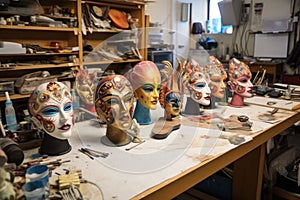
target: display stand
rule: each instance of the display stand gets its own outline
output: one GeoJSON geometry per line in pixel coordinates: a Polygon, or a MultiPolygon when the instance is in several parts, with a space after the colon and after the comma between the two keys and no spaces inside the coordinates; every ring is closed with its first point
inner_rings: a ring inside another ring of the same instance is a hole
{"type": "Polygon", "coordinates": [[[185,108],[183,114],[188,115],[199,115],[201,114],[200,109],[200,104],[194,101],[191,97],[187,97],[187,100],[185,108]]]}
{"type": "Polygon", "coordinates": [[[145,125],[152,124],[153,122],[151,118],[150,110],[142,105],[139,101],[137,101],[135,109],[133,118],[137,120],[137,122],[141,125],[145,125]]]}
{"type": "Polygon", "coordinates": [[[51,156],[56,156],[65,154],[71,151],[72,148],[67,139],[64,139],[64,140],[56,138],[46,133],[44,133],[44,138],[41,145],[40,150],[39,148],[39,153],[44,154],[51,156]]]}

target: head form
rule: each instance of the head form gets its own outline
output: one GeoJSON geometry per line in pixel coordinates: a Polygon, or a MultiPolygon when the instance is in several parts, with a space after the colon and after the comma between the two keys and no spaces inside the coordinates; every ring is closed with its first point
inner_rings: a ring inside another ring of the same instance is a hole
{"type": "Polygon", "coordinates": [[[59,139],[65,139],[71,136],[71,133],[74,122],[71,94],[69,88],[61,82],[47,82],[37,87],[32,93],[29,99],[29,110],[32,117],[33,122],[39,129],[43,130],[50,135],[59,139]]]}
{"type": "Polygon", "coordinates": [[[253,84],[251,83],[251,79],[252,75],[248,65],[234,58],[230,60],[229,65],[229,71],[228,69],[229,79],[228,84],[230,88],[230,90],[236,94],[237,94],[244,97],[251,97],[252,95],[252,90],[253,84]]]}
{"type": "Polygon", "coordinates": [[[212,96],[214,96],[218,98],[222,98],[224,97],[224,93],[226,86],[227,85],[223,82],[227,79],[227,74],[223,66],[219,60],[215,57],[214,56],[210,56],[210,63],[206,65],[207,71],[210,78],[210,87],[212,96]]]}
{"type": "Polygon", "coordinates": [[[107,122],[108,125],[114,126],[119,129],[125,130],[130,128],[132,122],[133,104],[133,99],[134,101],[132,89],[130,82],[122,75],[111,75],[101,79],[98,83],[95,94],[95,103],[96,111],[99,117],[107,122]]]}
{"type": "Polygon", "coordinates": [[[130,82],[133,88],[135,98],[141,103],[141,105],[148,109],[152,109],[152,110],[156,109],[156,105],[158,101],[160,84],[161,84],[161,76],[159,71],[157,67],[153,62],[149,61],[142,61],[135,65],[126,75],[126,76],[130,82]]]}
{"type": "Polygon", "coordinates": [[[80,98],[80,99],[85,105],[92,106],[94,105],[94,97],[93,97],[95,86],[96,75],[96,71],[95,71],[91,74],[89,74],[88,70],[80,68],[79,67],[75,83],[75,87],[76,91],[80,98]]]}
{"type": "Polygon", "coordinates": [[[185,70],[185,72],[183,78],[185,89],[185,91],[192,99],[200,104],[205,105],[209,105],[210,103],[210,94],[211,92],[208,84],[209,84],[210,80],[207,72],[205,67],[201,66],[193,59],[191,59],[187,64],[185,70]]]}
{"type": "Polygon", "coordinates": [[[178,59],[177,58],[178,64],[178,66],[176,70],[173,69],[172,64],[168,61],[163,61],[164,65],[165,63],[165,68],[161,70],[162,78],[162,84],[160,88],[159,95],[159,100],[160,104],[165,110],[167,115],[170,114],[174,116],[178,116],[179,115],[182,104],[183,88],[182,82],[181,75],[183,71],[183,66],[182,62],[178,59]]]}

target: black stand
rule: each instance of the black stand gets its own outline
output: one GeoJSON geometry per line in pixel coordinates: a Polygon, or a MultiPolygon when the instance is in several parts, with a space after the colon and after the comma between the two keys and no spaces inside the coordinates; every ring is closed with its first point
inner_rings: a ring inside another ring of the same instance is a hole
{"type": "Polygon", "coordinates": [[[187,97],[187,100],[184,112],[183,113],[183,114],[190,115],[199,115],[201,114],[200,109],[200,104],[194,101],[191,97],[187,97]]]}
{"type": "Polygon", "coordinates": [[[40,154],[45,154],[51,156],[56,156],[65,154],[71,151],[72,148],[69,143],[67,139],[59,139],[52,136],[46,133],[44,133],[44,137],[40,148],[39,151],[40,154]]]}

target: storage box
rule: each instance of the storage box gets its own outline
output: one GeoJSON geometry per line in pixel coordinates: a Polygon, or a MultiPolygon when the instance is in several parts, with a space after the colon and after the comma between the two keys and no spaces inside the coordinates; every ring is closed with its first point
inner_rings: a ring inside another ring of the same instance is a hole
{"type": "Polygon", "coordinates": [[[10,82],[0,82],[0,96],[5,96],[5,92],[7,91],[10,95],[13,94],[14,94],[14,82],[12,81],[8,81],[10,82]]]}

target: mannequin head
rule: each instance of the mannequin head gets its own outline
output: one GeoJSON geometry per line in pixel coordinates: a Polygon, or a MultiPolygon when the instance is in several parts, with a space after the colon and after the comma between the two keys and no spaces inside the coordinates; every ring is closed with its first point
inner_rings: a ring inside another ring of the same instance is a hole
{"type": "Polygon", "coordinates": [[[128,140],[128,136],[125,131],[131,128],[132,124],[132,120],[133,106],[134,98],[131,85],[129,81],[125,77],[121,75],[110,75],[100,80],[97,86],[95,96],[95,103],[96,111],[98,115],[101,119],[106,121],[107,125],[107,130],[106,135],[110,141],[116,144],[120,144],[128,140]]]}
{"type": "Polygon", "coordinates": [[[244,106],[243,102],[244,98],[252,97],[252,90],[253,84],[251,83],[251,79],[252,75],[250,70],[248,66],[244,63],[234,58],[230,60],[228,73],[229,77],[228,85],[230,89],[233,93],[233,96],[230,104],[233,106],[240,107],[244,106]]]}
{"type": "Polygon", "coordinates": [[[211,92],[209,86],[209,77],[207,73],[205,68],[201,66],[193,59],[192,59],[187,63],[186,67],[186,71],[184,75],[184,83],[186,90],[187,95],[188,95],[196,102],[202,105],[209,105],[210,103],[210,94],[211,92]]]}
{"type": "Polygon", "coordinates": [[[80,68],[77,75],[75,83],[75,89],[80,98],[80,100],[86,108],[90,108],[91,109],[88,109],[92,111],[94,107],[94,94],[95,86],[96,72],[95,72],[91,74],[88,73],[88,70],[82,69],[80,68]]]}
{"type": "Polygon", "coordinates": [[[230,60],[229,64],[229,68],[228,72],[229,76],[229,81],[228,83],[230,87],[230,90],[235,94],[239,95],[243,97],[252,97],[252,90],[253,84],[251,83],[251,79],[252,75],[248,65],[234,58],[230,60]]]}
{"type": "Polygon", "coordinates": [[[173,70],[172,64],[171,63],[167,61],[163,61],[164,65],[165,63],[165,67],[162,71],[161,69],[162,77],[162,84],[159,93],[159,100],[161,107],[165,109],[165,116],[166,120],[172,120],[173,117],[179,116],[181,110],[182,104],[182,90],[181,75],[183,71],[183,66],[179,59],[178,60],[178,66],[176,70],[173,70]]]}
{"type": "Polygon", "coordinates": [[[29,99],[29,110],[32,116],[32,120],[39,130],[44,130],[48,134],[55,138],[60,139],[65,139],[70,137],[72,132],[72,128],[74,124],[74,120],[72,104],[72,100],[69,88],[61,82],[49,82],[40,85],[33,91],[29,99]]]}
{"type": "Polygon", "coordinates": [[[220,99],[224,97],[224,93],[226,88],[226,85],[224,81],[227,79],[227,74],[223,66],[219,60],[213,56],[210,56],[210,62],[207,66],[207,70],[210,78],[210,84],[211,95],[220,99]]]}
{"type": "Polygon", "coordinates": [[[97,113],[99,117],[104,119],[109,125],[123,130],[127,130],[131,125],[132,121],[133,103],[134,100],[133,95],[132,88],[129,81],[125,77],[121,75],[111,75],[100,80],[97,86],[95,96],[95,104],[97,113]]]}
{"type": "Polygon", "coordinates": [[[142,105],[146,108],[154,110],[155,109],[156,109],[159,96],[159,91],[161,82],[161,78],[160,73],[157,67],[153,62],[149,61],[142,61],[137,64],[127,73],[127,77],[130,82],[132,85],[134,93],[134,96],[140,103],[142,105]]]}

